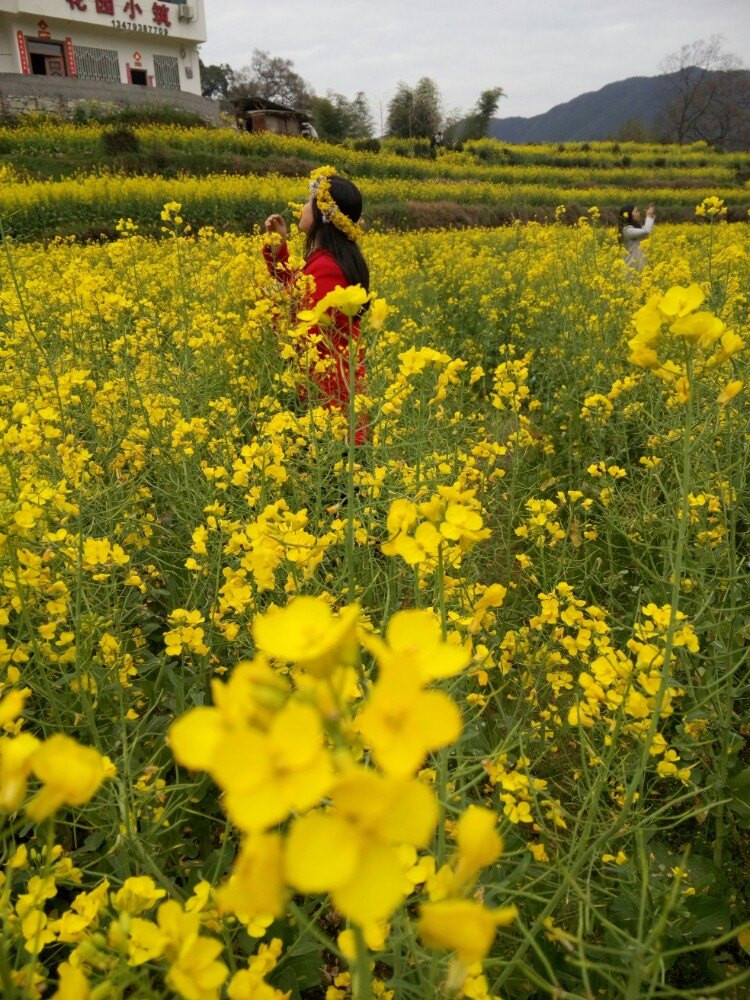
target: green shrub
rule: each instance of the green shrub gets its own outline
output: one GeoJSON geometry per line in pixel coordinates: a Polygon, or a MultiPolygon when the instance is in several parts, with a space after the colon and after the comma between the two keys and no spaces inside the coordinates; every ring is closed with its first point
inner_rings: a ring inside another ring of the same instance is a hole
{"type": "Polygon", "coordinates": [[[129,128],[122,127],[117,129],[102,132],[102,144],[106,153],[111,156],[116,156],[128,153],[137,153],[140,149],[140,141],[137,135],[129,128]]]}
{"type": "Polygon", "coordinates": [[[358,152],[380,153],[381,149],[381,143],[379,139],[375,138],[356,139],[353,144],[353,149],[358,152]]]}

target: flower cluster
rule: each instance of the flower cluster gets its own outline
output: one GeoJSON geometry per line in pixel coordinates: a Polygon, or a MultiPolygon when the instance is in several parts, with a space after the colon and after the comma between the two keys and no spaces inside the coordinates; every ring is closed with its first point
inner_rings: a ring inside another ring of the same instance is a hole
{"type": "Polygon", "coordinates": [[[115,770],[110,761],[93,748],[82,746],[68,736],[58,733],[43,741],[26,732],[21,732],[17,721],[31,692],[27,689],[13,689],[0,700],[0,728],[12,726],[16,735],[0,737],[0,809],[5,812],[17,812],[26,798],[28,782],[32,776],[41,783],[41,787],[27,803],[25,809],[27,816],[36,823],[45,820],[65,805],[79,807],[88,802],[96,793],[104,780],[114,776],[115,770]]]}
{"type": "Polygon", "coordinates": [[[461,490],[455,487],[439,487],[438,492],[427,501],[418,504],[406,499],[396,499],[391,504],[387,519],[388,540],[381,545],[382,551],[389,556],[400,556],[410,567],[422,564],[435,571],[438,554],[442,553],[446,564],[459,567],[463,554],[491,535],[490,529],[484,527],[480,505],[476,501],[475,490],[461,490]]]}
{"type": "Polygon", "coordinates": [[[711,221],[725,217],[727,213],[727,206],[722,198],[715,196],[709,196],[702,201],[695,209],[695,215],[703,218],[707,218],[711,221]]]}
{"type": "MultiPolygon", "coordinates": [[[[680,403],[684,403],[689,399],[691,387],[687,364],[695,364],[695,374],[699,375],[727,362],[745,347],[743,339],[714,314],[700,309],[706,295],[697,283],[687,286],[673,286],[665,294],[655,293],[633,318],[637,334],[628,341],[631,352],[629,360],[640,367],[651,369],[665,384],[672,387],[680,403]],[[671,353],[678,357],[677,362],[670,357],[671,353]],[[665,336],[664,327],[670,336],[665,336]]],[[[726,401],[732,398],[734,392],[729,395],[726,401]]]]}
{"type": "MultiPolygon", "coordinates": [[[[415,776],[429,754],[458,740],[462,726],[460,712],[447,693],[429,688],[434,681],[459,675],[470,662],[466,649],[442,641],[439,622],[427,611],[398,612],[390,621],[384,639],[358,630],[359,608],[353,604],[337,615],[319,599],[301,597],[254,620],[254,636],[260,652],[254,661],[238,664],[227,683],[213,682],[214,707],[194,708],[171,726],[170,741],[178,763],[209,772],[223,791],[226,813],[246,836],[232,874],[218,892],[219,908],[245,922],[264,915],[281,916],[287,891],[309,894],[329,893],[338,911],[362,929],[387,921],[414,888],[407,875],[418,853],[429,847],[439,819],[439,805],[434,792],[415,776]],[[378,662],[378,676],[360,703],[356,672],[360,641],[378,662]],[[358,763],[357,741],[371,753],[377,769],[358,763]],[[271,662],[292,664],[291,684],[272,669],[271,662]]],[[[479,930],[456,938],[455,915],[446,903],[424,908],[419,930],[426,943],[454,949],[467,961],[476,961],[487,953],[497,925],[509,923],[515,910],[492,912],[474,903],[454,901],[453,905],[479,930]]],[[[482,866],[495,860],[501,852],[492,814],[469,810],[458,829],[464,852],[454,871],[454,892],[464,888],[482,866]]]]}

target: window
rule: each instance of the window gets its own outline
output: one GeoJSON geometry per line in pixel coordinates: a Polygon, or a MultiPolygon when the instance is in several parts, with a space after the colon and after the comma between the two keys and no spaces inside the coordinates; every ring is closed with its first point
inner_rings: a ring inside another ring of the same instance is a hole
{"type": "Polygon", "coordinates": [[[155,81],[156,87],[168,89],[181,89],[180,84],[178,62],[177,57],[162,55],[154,55],[154,61],[155,81]]]}
{"type": "Polygon", "coordinates": [[[78,78],[83,79],[105,81],[117,83],[122,82],[117,51],[76,45],[74,49],[78,78]]]}

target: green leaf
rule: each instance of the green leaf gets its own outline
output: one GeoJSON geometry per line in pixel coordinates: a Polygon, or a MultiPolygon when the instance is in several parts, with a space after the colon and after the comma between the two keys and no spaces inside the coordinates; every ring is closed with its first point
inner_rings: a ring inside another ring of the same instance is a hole
{"type": "Polygon", "coordinates": [[[728,783],[728,788],[733,797],[730,803],[731,809],[740,817],[744,820],[750,819],[750,767],[748,767],[731,777],[728,783]]]}
{"type": "Polygon", "coordinates": [[[300,1000],[302,991],[322,985],[324,977],[323,973],[324,963],[322,950],[318,945],[315,950],[295,956],[284,965],[282,969],[268,977],[268,982],[285,992],[291,990],[291,997],[295,1000],[300,1000]]]}

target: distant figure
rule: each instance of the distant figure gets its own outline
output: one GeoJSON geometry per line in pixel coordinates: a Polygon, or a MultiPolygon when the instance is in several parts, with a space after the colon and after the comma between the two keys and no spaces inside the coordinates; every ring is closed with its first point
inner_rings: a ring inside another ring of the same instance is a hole
{"type": "Polygon", "coordinates": [[[627,253],[626,264],[639,271],[645,266],[646,258],[640,245],[641,241],[649,237],[652,231],[655,219],[654,203],[650,203],[647,208],[645,224],[641,225],[641,214],[640,209],[634,206],[625,206],[619,210],[619,224],[620,238],[627,253]]]}
{"type": "Polygon", "coordinates": [[[303,122],[301,126],[301,133],[303,137],[315,140],[319,140],[319,136],[314,126],[309,122],[303,122]]]}
{"type": "Polygon", "coordinates": [[[430,151],[433,158],[437,157],[437,151],[438,147],[443,145],[443,134],[442,130],[439,130],[430,137],[430,151]]]}

